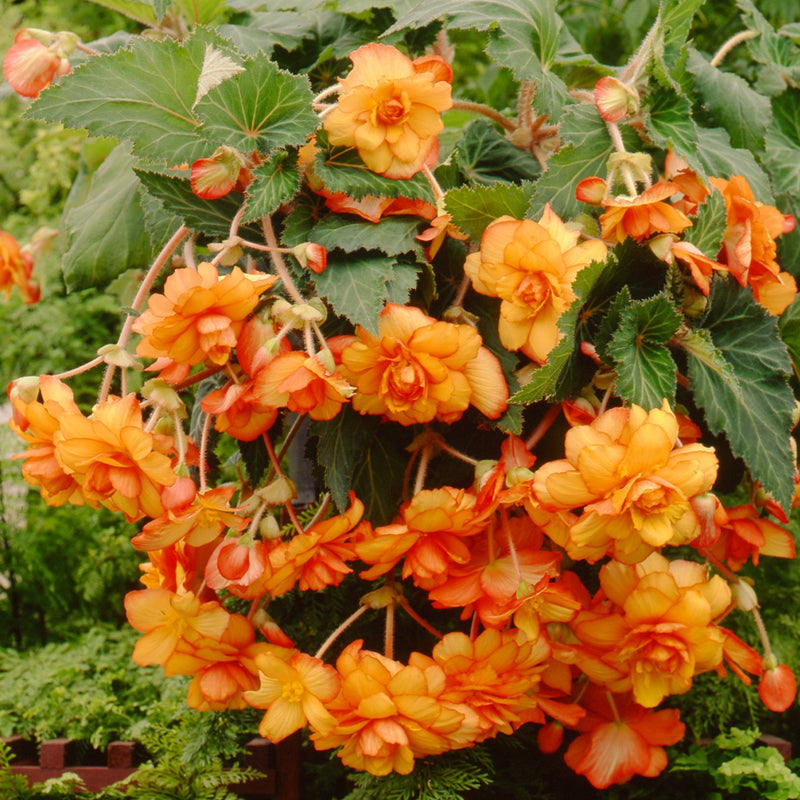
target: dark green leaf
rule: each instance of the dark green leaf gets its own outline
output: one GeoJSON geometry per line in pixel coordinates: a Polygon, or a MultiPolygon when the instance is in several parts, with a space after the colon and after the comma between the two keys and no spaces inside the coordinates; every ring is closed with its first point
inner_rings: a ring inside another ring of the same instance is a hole
{"type": "Polygon", "coordinates": [[[407,301],[411,274],[416,278],[416,269],[412,266],[395,264],[393,259],[380,256],[369,256],[338,258],[333,253],[328,259],[327,269],[314,278],[319,294],[326,298],[336,313],[349,319],[352,323],[362,326],[373,333],[377,333],[378,317],[387,301],[402,302],[407,301]],[[399,282],[397,286],[391,286],[395,281],[399,282]],[[397,298],[404,296],[403,301],[397,298]]]}
{"type": "Polygon", "coordinates": [[[777,32],[768,21],[758,10],[752,0],[737,0],[737,4],[744,12],[745,24],[757,31],[759,35],[748,41],[748,47],[753,58],[760,63],[770,65],[787,84],[800,89],[800,50],[791,35],[792,26],[784,26],[777,32]]]}
{"type": "Polygon", "coordinates": [[[397,216],[384,218],[376,224],[351,215],[331,214],[323,218],[314,228],[309,237],[311,241],[320,244],[329,250],[338,248],[349,254],[358,250],[378,250],[388,255],[398,255],[409,252],[413,252],[423,257],[422,245],[414,239],[419,231],[420,219],[416,217],[397,216]]]}
{"type": "Polygon", "coordinates": [[[765,133],[770,125],[771,117],[771,108],[769,99],[753,90],[741,77],[732,73],[725,72],[713,66],[693,48],[689,54],[687,68],[695,77],[695,86],[704,106],[712,115],[729,132],[732,146],[758,152],[763,149],[765,133]]]}
{"type": "Polygon", "coordinates": [[[659,17],[652,32],[653,40],[653,75],[664,88],[678,89],[686,53],[686,45],[694,16],[705,0],[661,0],[659,17]]]}
{"type": "Polygon", "coordinates": [[[646,409],[660,407],[665,398],[673,404],[676,385],[676,365],[666,345],[678,329],[682,318],[667,297],[659,295],[648,300],[639,301],[628,306],[621,311],[618,328],[611,338],[607,349],[617,366],[617,379],[615,390],[619,396],[646,409]]]}
{"type": "Polygon", "coordinates": [[[800,199],[800,92],[793,89],[772,100],[773,123],[766,135],[766,151],[764,161],[770,172],[774,189],[777,195],[788,194],[800,199]]]}
{"type": "Polygon", "coordinates": [[[499,133],[490,122],[482,120],[476,120],[465,127],[463,135],[456,147],[456,161],[460,171],[468,181],[481,184],[492,185],[499,181],[508,181],[533,180],[541,174],[541,168],[535,157],[530,153],[515,146],[499,133]]]}
{"type": "Polygon", "coordinates": [[[249,203],[242,221],[248,222],[273,213],[281,204],[289,202],[298,190],[300,183],[300,178],[296,164],[296,156],[284,151],[274,154],[270,159],[253,170],[253,180],[247,191],[249,203]]]}
{"type": "Polygon", "coordinates": [[[734,175],[742,175],[747,179],[757,201],[767,204],[774,204],[770,180],[749,150],[732,147],[727,132],[722,128],[699,128],[698,133],[698,156],[707,175],[728,179],[734,175]]]}
{"type": "Polygon", "coordinates": [[[698,353],[688,346],[688,377],[697,403],[703,407],[709,429],[716,434],[725,433],[734,455],[742,458],[755,479],[759,480],[783,508],[788,509],[794,489],[795,460],[790,445],[794,399],[787,382],[791,366],[786,347],[778,336],[778,322],[754,301],[751,292],[730,279],[715,281],[709,300],[709,309],[701,324],[709,333],[716,352],[711,360],[706,352],[698,353]],[[726,362],[730,370],[720,369],[721,362],[726,362]]]}
{"type": "Polygon", "coordinates": [[[41,95],[28,111],[31,117],[51,122],[61,122],[68,127],[87,129],[91,135],[113,136],[132,141],[135,155],[145,158],[168,160],[170,164],[193,161],[209,153],[209,145],[198,136],[200,121],[190,107],[195,98],[207,44],[217,41],[206,31],[181,44],[168,40],[157,41],[137,39],[130,50],[119,50],[111,55],[91,59],[41,95]]]}
{"type": "Polygon", "coordinates": [[[289,145],[302,145],[316,128],[318,120],[311,107],[312,96],[307,78],[286,72],[261,54],[245,63],[245,71],[233,76],[209,91],[196,106],[196,114],[203,122],[202,135],[215,145],[229,145],[247,154],[255,150],[264,153],[289,145]]]}
{"type": "Polygon", "coordinates": [[[528,215],[538,219],[548,202],[560,217],[570,217],[582,211],[584,206],[575,199],[575,192],[578,182],[586,177],[605,174],[608,157],[614,150],[605,125],[593,105],[571,106],[563,115],[561,135],[566,143],[548,162],[548,169],[538,181],[529,210],[528,215]]]}
{"type": "Polygon", "coordinates": [[[409,455],[402,446],[395,445],[394,438],[383,433],[376,432],[372,437],[367,447],[363,448],[359,455],[353,477],[353,490],[365,505],[365,516],[374,526],[385,525],[393,521],[401,502],[404,477],[409,455]]]}
{"type": "Polygon", "coordinates": [[[697,157],[697,144],[698,132],[691,115],[691,105],[685,97],[670,89],[659,88],[652,97],[648,98],[648,104],[645,108],[645,128],[653,140],[659,147],[671,149],[688,163],[691,168],[698,172],[702,172],[702,167],[697,157]]]}
{"type": "Polygon", "coordinates": [[[346,405],[335,418],[329,421],[312,423],[311,435],[318,437],[317,461],[325,470],[324,481],[339,511],[344,512],[349,505],[349,494],[353,473],[360,462],[365,446],[373,434],[379,420],[363,417],[355,412],[350,405],[346,405]]]}
{"type": "Polygon", "coordinates": [[[795,377],[800,381],[800,297],[799,295],[779,318],[779,329],[782,341],[785,343],[793,368],[795,377]]]}
{"type": "Polygon", "coordinates": [[[523,219],[529,203],[530,192],[523,187],[504,184],[496,184],[491,187],[461,187],[448,191],[445,198],[446,211],[451,214],[453,224],[472,239],[479,240],[486,227],[494,220],[505,215],[519,219],[523,219]]]}
{"type": "Polygon", "coordinates": [[[231,221],[240,207],[243,200],[241,195],[232,193],[218,200],[205,200],[196,196],[192,191],[188,180],[142,170],[135,170],[147,192],[160,201],[168,212],[180,218],[188,227],[196,229],[210,235],[226,238],[229,232],[231,221]]]}
{"type": "Polygon", "coordinates": [[[64,277],[70,291],[96,286],[104,286],[130,267],[146,267],[153,254],[151,243],[145,232],[145,221],[138,191],[139,181],[132,169],[133,158],[128,147],[121,145],[115,148],[93,175],[86,194],[78,204],[66,203],[64,214],[67,246],[63,262],[64,277]]]}

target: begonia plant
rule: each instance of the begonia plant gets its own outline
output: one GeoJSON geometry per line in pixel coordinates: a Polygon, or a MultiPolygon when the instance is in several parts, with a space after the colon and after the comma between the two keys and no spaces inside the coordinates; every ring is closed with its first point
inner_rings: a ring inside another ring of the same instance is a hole
{"type": "MultiPolygon", "coordinates": [[[[20,377],[9,386],[13,428],[25,443],[21,472],[50,505],[104,506],[137,523],[143,587],[126,595],[127,620],[140,634],[132,658],[191,678],[187,702],[197,710],[262,709],[261,734],[276,743],[302,728],[317,750],[334,750],[345,766],[377,775],[413,772],[417,761],[540,725],[539,743],[598,788],[661,772],[685,729],[669,698],[689,693],[698,674],[757,685],[766,707],[783,712],[795,702],[795,676],[773,651],[759,613],[758,560],[796,556],[788,518],[800,500],[794,439],[800,359],[799,241],[794,218],[800,210],[800,51],[797,24],[775,29],[751,0],[737,0],[740,31],[709,54],[693,46],[700,1],[661,0],[637,49],[618,63],[603,63],[573,34],[567,5],[553,0],[374,4],[357,0],[275,4],[258,0],[103,0],[142,23],[142,33],[86,44],[68,33],[20,29],[4,60],[4,75],[15,92],[33,99],[25,115],[114,140],[101,166],[81,174],[65,213],[63,271],[69,288],[120,287],[122,322],[106,346],[67,374],[20,377]],[[291,615],[319,591],[351,605],[324,630],[302,631],[291,615]],[[97,369],[98,400],[90,410],[75,404],[68,378],[97,369]],[[486,45],[469,57],[495,89],[481,92],[458,48],[466,40],[486,45]],[[753,614],[760,639],[745,642],[735,620],[753,614]],[[728,68],[733,49],[748,69],[728,68]],[[418,625],[413,643],[399,633],[418,625]]],[[[0,289],[38,301],[32,255],[0,232],[0,289]]]]}

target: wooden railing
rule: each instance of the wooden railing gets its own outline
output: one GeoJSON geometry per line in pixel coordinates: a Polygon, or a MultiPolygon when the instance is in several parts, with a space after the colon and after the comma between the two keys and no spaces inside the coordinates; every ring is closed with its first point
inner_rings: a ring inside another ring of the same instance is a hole
{"type": "MultiPolygon", "coordinates": [[[[102,762],[98,764],[97,751],[81,752],[80,743],[70,739],[57,739],[42,742],[39,746],[21,737],[3,739],[13,752],[12,772],[26,777],[30,785],[70,772],[79,776],[89,791],[96,792],[131,775],[136,769],[136,744],[132,742],[113,742],[109,744],[105,754],[99,754],[102,762]]],[[[299,800],[299,739],[294,736],[276,745],[264,739],[253,739],[246,746],[244,764],[263,773],[263,777],[241,784],[231,785],[231,791],[249,800],[299,800]]]]}

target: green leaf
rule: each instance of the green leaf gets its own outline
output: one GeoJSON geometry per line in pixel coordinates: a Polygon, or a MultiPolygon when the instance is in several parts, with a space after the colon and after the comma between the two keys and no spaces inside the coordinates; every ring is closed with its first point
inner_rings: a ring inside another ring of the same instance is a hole
{"type": "Polygon", "coordinates": [[[68,127],[85,129],[92,135],[112,136],[132,141],[134,155],[155,160],[167,160],[169,164],[189,163],[209,153],[209,145],[197,134],[201,122],[190,107],[195,97],[207,44],[222,43],[205,31],[182,44],[169,40],[156,41],[136,39],[131,49],[119,50],[111,55],[92,58],[45,92],[31,106],[28,113],[31,117],[51,122],[61,122],[68,127]]]}
{"type": "Polygon", "coordinates": [[[605,125],[593,105],[570,106],[565,112],[562,119],[562,137],[566,144],[548,162],[548,169],[538,181],[527,216],[538,218],[548,202],[555,212],[564,218],[573,216],[583,210],[583,205],[575,197],[576,186],[582,178],[605,174],[608,158],[614,150],[605,125]]]}
{"type": "Polygon", "coordinates": [[[347,404],[336,417],[323,423],[313,421],[310,435],[318,437],[317,456],[316,460],[324,469],[324,481],[339,511],[344,512],[349,505],[349,494],[353,473],[360,462],[362,454],[378,423],[377,419],[373,420],[358,414],[347,404]]]}
{"type": "MultiPolygon", "coordinates": [[[[206,234],[226,238],[229,233],[231,221],[244,201],[241,195],[232,193],[218,200],[206,200],[198,197],[192,192],[189,180],[141,170],[135,171],[148,193],[159,200],[168,212],[180,218],[188,227],[199,230],[206,234]]],[[[248,235],[242,230],[243,235],[248,235]]]]}
{"type": "Polygon", "coordinates": [[[156,18],[154,11],[152,2],[144,2],[141,0],[91,0],[94,4],[110,9],[119,13],[142,24],[151,26],[157,23],[161,17],[156,18]]]}
{"type": "Polygon", "coordinates": [[[310,241],[320,244],[328,250],[338,249],[350,253],[360,250],[378,250],[388,255],[399,255],[403,253],[412,252],[423,258],[423,248],[415,239],[418,232],[420,221],[419,217],[386,217],[376,224],[351,215],[330,214],[322,219],[314,228],[310,236],[310,241]]]}
{"type": "Polygon", "coordinates": [[[798,295],[793,302],[784,312],[779,319],[779,329],[781,338],[786,346],[793,368],[795,377],[800,381],[800,295],[798,295]]]}
{"type": "Polygon", "coordinates": [[[698,156],[706,174],[727,179],[734,175],[744,175],[752,189],[756,200],[766,204],[775,204],[769,178],[758,164],[750,151],[732,147],[727,132],[721,128],[699,128],[698,133],[698,156]]]}
{"type": "Polygon", "coordinates": [[[660,0],[659,16],[650,33],[653,43],[653,75],[662,87],[679,90],[681,76],[686,55],[686,44],[696,12],[702,7],[704,0],[660,0]]]}
{"type": "Polygon", "coordinates": [[[776,31],[751,0],[737,0],[737,5],[744,11],[743,18],[746,25],[757,31],[759,35],[748,41],[747,46],[754,60],[772,67],[779,76],[788,84],[796,88],[800,88],[800,50],[792,37],[793,26],[787,25],[776,31]]]}
{"type": "Polygon", "coordinates": [[[249,200],[243,221],[248,222],[273,213],[281,204],[290,202],[300,187],[300,178],[296,163],[296,156],[285,151],[278,151],[266,162],[253,169],[253,180],[247,190],[249,200]]]}
{"type": "Polygon", "coordinates": [[[472,239],[479,240],[486,227],[494,220],[505,215],[519,219],[523,219],[529,203],[530,192],[520,185],[496,184],[491,187],[461,187],[449,190],[445,197],[445,209],[452,217],[452,223],[472,239]]]}
{"type": "Polygon", "coordinates": [[[86,194],[78,204],[67,202],[64,212],[64,224],[67,244],[63,262],[64,277],[69,291],[105,285],[130,267],[145,267],[153,254],[149,238],[145,233],[145,222],[138,192],[139,181],[132,169],[133,159],[127,146],[119,145],[111,153],[93,175],[86,194]]]}
{"type": "Polygon", "coordinates": [[[196,114],[203,122],[201,134],[215,145],[229,145],[247,154],[255,150],[265,153],[280,147],[303,144],[317,127],[318,120],[312,109],[312,96],[308,79],[284,71],[261,54],[245,63],[245,71],[231,77],[209,91],[196,106],[196,114]]]}
{"type": "Polygon", "coordinates": [[[722,124],[728,132],[734,147],[755,151],[763,150],[765,134],[771,123],[771,107],[768,99],[751,88],[744,79],[732,73],[725,72],[713,66],[695,50],[690,49],[687,68],[695,77],[695,86],[704,106],[718,122],[722,124]]]}
{"type": "Polygon", "coordinates": [[[413,199],[421,199],[433,204],[434,200],[431,186],[423,176],[417,175],[407,180],[394,180],[380,176],[368,169],[361,160],[355,148],[329,148],[323,130],[317,133],[318,148],[313,164],[314,173],[324,184],[326,189],[331,192],[342,192],[359,200],[367,195],[374,195],[393,198],[402,197],[413,199]]]}
{"type": "Polygon", "coordinates": [[[467,125],[456,147],[456,162],[459,170],[468,181],[491,186],[500,181],[514,182],[522,180],[535,180],[541,173],[541,168],[535,157],[530,153],[515,146],[499,133],[492,124],[484,120],[476,120],[467,125]]]}
{"type": "Polygon", "coordinates": [[[660,407],[665,397],[672,405],[675,396],[677,367],[666,345],[678,329],[683,318],[665,295],[658,295],[650,299],[637,302],[622,310],[617,331],[612,336],[607,349],[617,364],[617,379],[615,390],[620,397],[647,409],[660,407]]]}
{"type": "Polygon", "coordinates": [[[401,503],[404,476],[409,454],[393,442],[393,438],[381,432],[376,431],[369,443],[359,454],[352,485],[353,490],[365,505],[365,517],[375,526],[391,524],[401,503]]]}
{"type": "Polygon", "coordinates": [[[684,236],[685,240],[693,244],[704,254],[710,258],[715,258],[720,251],[727,220],[727,211],[724,198],[718,190],[714,189],[699,206],[696,216],[692,218],[693,226],[687,229],[684,236]]]}
{"type": "Polygon", "coordinates": [[[702,172],[702,167],[697,157],[697,146],[698,132],[691,115],[691,106],[687,98],[670,89],[659,88],[652,97],[648,98],[648,103],[645,107],[645,128],[655,144],[664,149],[671,149],[688,163],[691,168],[698,172],[702,172]]]}
{"type": "Polygon", "coordinates": [[[800,199],[800,92],[793,89],[772,100],[773,123],[766,135],[765,166],[769,169],[776,195],[788,194],[800,199]]]}
{"type": "Polygon", "coordinates": [[[336,313],[349,319],[353,324],[362,326],[377,335],[378,317],[386,302],[406,302],[411,287],[416,281],[416,266],[396,264],[393,259],[381,256],[369,256],[337,258],[335,254],[329,255],[326,271],[314,277],[318,293],[326,298],[336,313]]]}
{"type": "Polygon", "coordinates": [[[741,288],[732,278],[714,282],[709,300],[709,308],[701,326],[708,331],[716,351],[711,364],[707,354],[688,349],[688,377],[697,403],[704,408],[706,421],[713,434],[725,433],[735,456],[742,458],[755,479],[760,481],[784,509],[788,509],[794,489],[795,461],[789,445],[794,401],[787,379],[791,366],[786,347],[779,337],[777,320],[754,301],[749,289],[741,288]],[[717,368],[724,360],[730,370],[717,368]]]}

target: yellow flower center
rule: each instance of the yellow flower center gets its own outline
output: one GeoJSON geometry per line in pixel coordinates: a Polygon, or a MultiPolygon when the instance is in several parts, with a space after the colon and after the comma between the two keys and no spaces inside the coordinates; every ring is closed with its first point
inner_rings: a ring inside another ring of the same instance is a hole
{"type": "Polygon", "coordinates": [[[391,127],[401,125],[406,121],[411,105],[408,95],[405,91],[398,91],[392,83],[379,92],[372,119],[372,123],[391,127]]]}
{"type": "Polygon", "coordinates": [[[295,680],[285,683],[282,689],[282,697],[290,702],[297,703],[301,701],[305,691],[303,685],[300,681],[295,680]]]}
{"type": "Polygon", "coordinates": [[[519,301],[537,311],[547,303],[552,295],[553,289],[551,284],[546,275],[536,272],[525,276],[518,286],[515,295],[519,301]]]}

